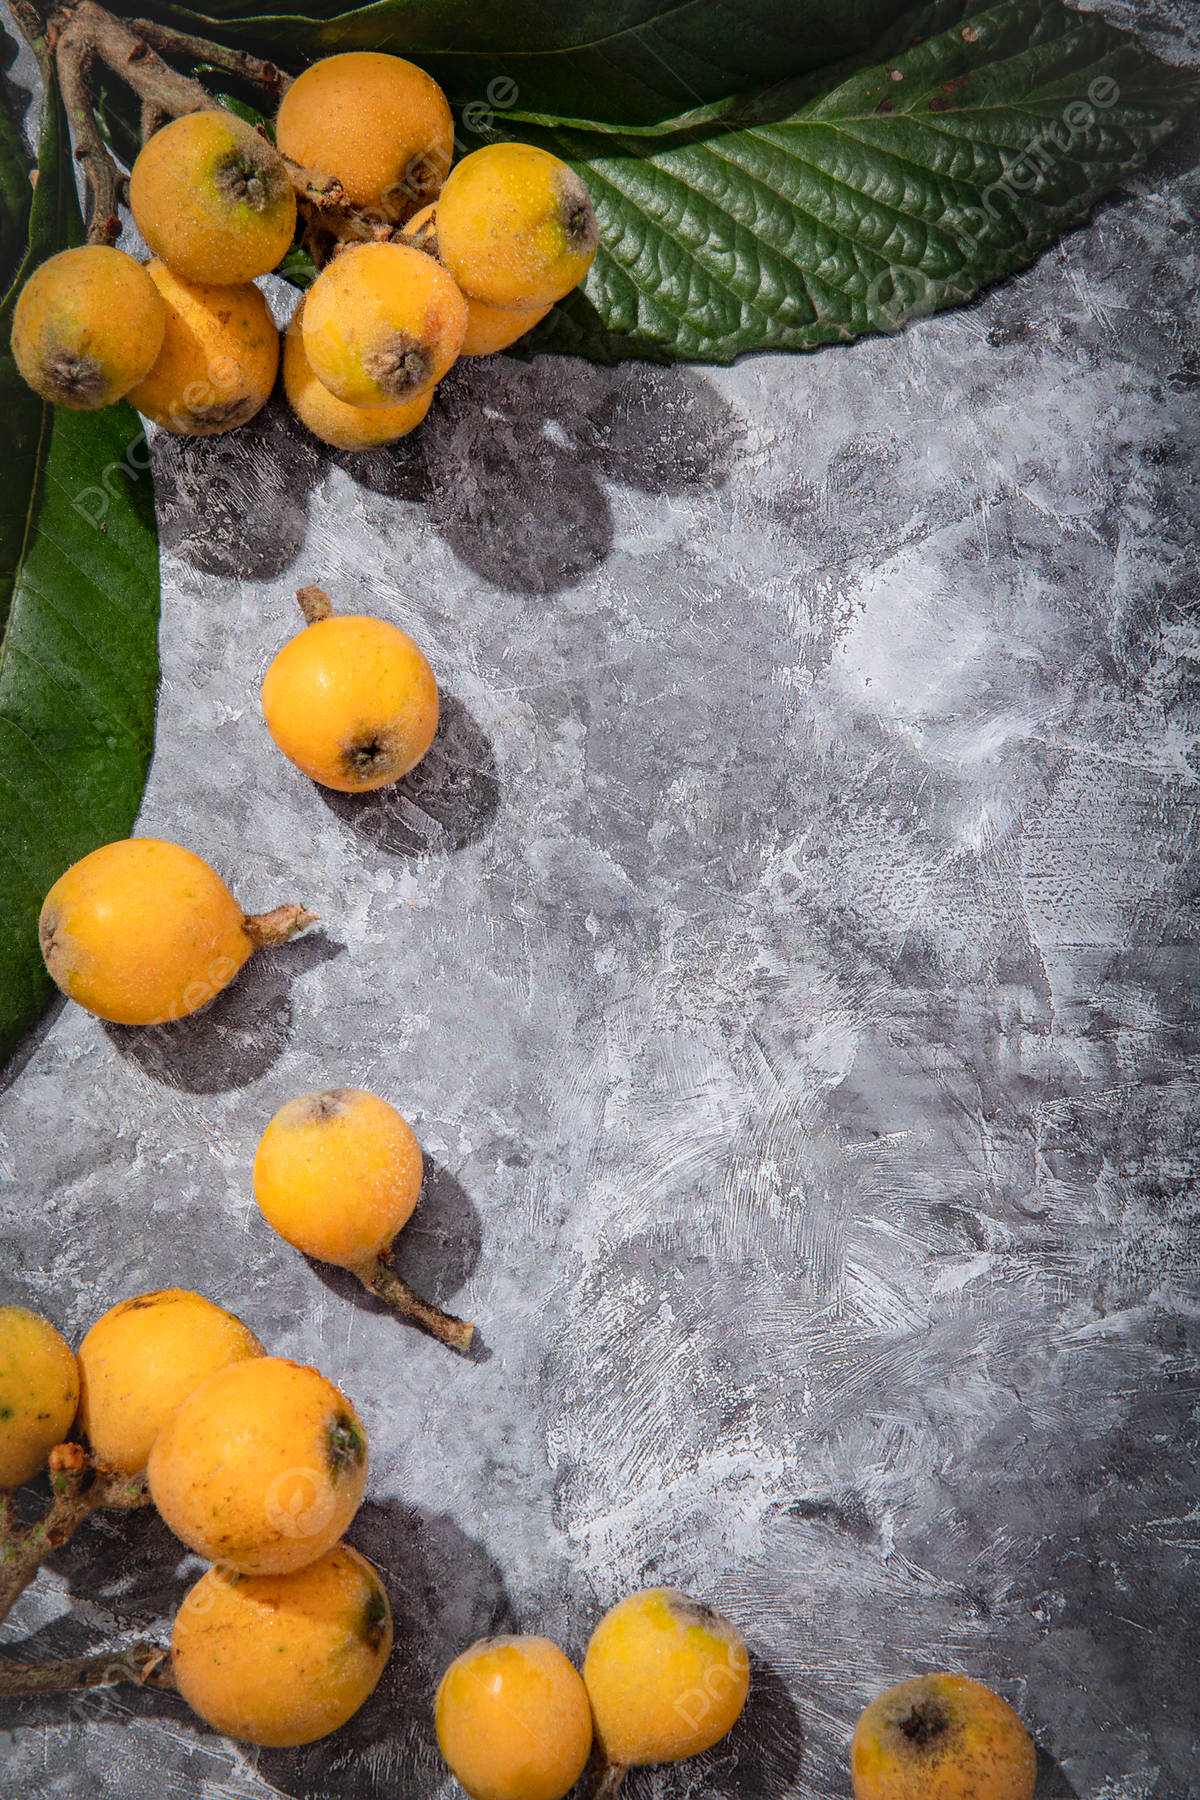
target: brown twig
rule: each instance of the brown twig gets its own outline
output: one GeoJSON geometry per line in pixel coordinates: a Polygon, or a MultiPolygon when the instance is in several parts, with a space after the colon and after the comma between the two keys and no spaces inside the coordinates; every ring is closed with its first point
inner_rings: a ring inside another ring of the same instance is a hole
{"type": "Polygon", "coordinates": [[[51,1451],[49,1461],[53,1497],[43,1516],[27,1529],[17,1525],[11,1506],[6,1505],[0,1519],[0,1622],[6,1617],[20,1594],[31,1584],[45,1559],[65,1544],[90,1514],[101,1509],[131,1510],[148,1503],[149,1495],[144,1474],[132,1477],[95,1462],[78,1444],[61,1444],[51,1451]]]}
{"type": "Polygon", "coordinates": [[[295,904],[285,904],[260,914],[244,916],[243,927],[257,948],[279,945],[288,942],[320,917],[295,904]]]}
{"type": "Polygon", "coordinates": [[[392,1266],[386,1255],[381,1255],[374,1262],[355,1272],[368,1288],[389,1305],[422,1327],[449,1347],[462,1354],[469,1353],[474,1335],[474,1325],[449,1314],[422,1298],[392,1266]]]}
{"type": "Polygon", "coordinates": [[[39,10],[28,0],[11,0],[11,10],[19,29],[37,59],[43,78],[46,79],[52,66],[51,47],[48,38],[48,27],[39,10]]]}
{"type": "Polygon", "coordinates": [[[171,117],[202,110],[222,110],[220,102],[210,95],[201,83],[172,69],[136,30],[91,0],[80,0],[67,16],[67,28],[81,35],[94,53],[144,102],[149,102],[171,117]]]}
{"type": "Polygon", "coordinates": [[[139,128],[141,141],[144,144],[169,121],[170,116],[154,103],[148,100],[142,100],[140,108],[139,128]]]}
{"type": "Polygon", "coordinates": [[[344,200],[344,190],[338,178],[325,176],[294,161],[280,152],[281,156],[299,200],[321,210],[339,208],[344,200]]]}
{"type": "MultiPolygon", "coordinates": [[[[75,27],[109,69],[134,91],[143,104],[143,124],[147,117],[147,106],[169,119],[202,110],[227,111],[199,82],[176,71],[161,57],[135,20],[126,25],[92,0],[80,0],[70,16],[75,27]]],[[[297,196],[315,208],[339,205],[345,196],[340,182],[283,158],[297,196]]],[[[162,32],[157,30],[150,35],[162,42],[162,32]]],[[[212,49],[207,40],[195,40],[212,49]]]]}
{"type": "Polygon", "coordinates": [[[211,40],[181,32],[155,21],[138,18],[129,21],[130,29],[155,50],[166,56],[176,56],[189,61],[206,63],[253,86],[262,88],[278,100],[290,85],[292,78],[270,61],[260,59],[247,52],[223,46],[211,40]]]}
{"type": "Polygon", "coordinates": [[[119,208],[124,182],[117,165],[102,136],[89,91],[88,80],[94,61],[94,49],[86,34],[80,31],[74,17],[69,16],[58,34],[55,49],[59,85],[75,148],[75,158],[85,169],[89,202],[87,242],[112,246],[121,232],[119,208]]]}
{"type": "Polygon", "coordinates": [[[91,1689],[123,1682],[160,1689],[176,1690],[169,1647],[147,1640],[140,1640],[123,1648],[84,1657],[39,1663],[25,1663],[10,1657],[0,1657],[0,1696],[28,1696],[91,1689]]]}
{"type": "Polygon", "coordinates": [[[327,593],[316,584],[307,584],[296,591],[296,600],[308,625],[328,619],[333,616],[335,610],[327,593]]]}

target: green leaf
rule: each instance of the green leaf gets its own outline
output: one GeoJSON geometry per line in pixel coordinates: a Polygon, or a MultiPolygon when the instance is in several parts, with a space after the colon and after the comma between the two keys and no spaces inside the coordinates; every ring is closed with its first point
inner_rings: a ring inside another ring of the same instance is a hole
{"type": "MultiPolygon", "coordinates": [[[[17,288],[35,265],[83,237],[71,152],[58,95],[51,78],[43,111],[37,187],[28,205],[28,250],[17,281],[0,308],[0,404],[6,422],[8,453],[0,506],[0,1059],[9,1052],[53,991],[42,963],[36,929],[41,900],[62,869],[100,844],[128,834],[136,816],[152,748],[157,675],[158,561],[152,485],[140,420],[126,403],[96,412],[70,412],[46,406],[22,384],[7,348],[17,288]]],[[[29,192],[28,171],[12,142],[0,133],[0,183],[6,193],[29,192]]]]}
{"type": "Polygon", "coordinates": [[[214,40],[246,46],[286,67],[346,49],[377,49],[409,57],[435,76],[456,104],[490,104],[498,82],[515,84],[516,97],[502,102],[567,116],[640,123],[672,116],[682,109],[837,60],[866,45],[903,10],[904,0],[698,0],[610,0],[574,0],[549,7],[537,0],[385,0],[354,8],[328,0],[283,14],[246,15],[232,0],[211,0],[203,11],[161,2],[149,9],[160,19],[214,40]]]}
{"type": "Polygon", "coordinates": [[[587,179],[596,204],[602,245],[586,282],[517,348],[523,354],[556,349],[610,362],[624,356],[729,362],[741,352],[768,348],[796,350],[900,327],[910,318],[971,299],[982,287],[1027,264],[1062,233],[1086,220],[1099,198],[1144,163],[1200,95],[1196,73],[1163,65],[1094,14],[1077,13],[1051,0],[1003,0],[987,7],[939,0],[909,15],[864,65],[815,83],[810,77],[639,133],[527,115],[510,128],[568,158],[587,179]]]}

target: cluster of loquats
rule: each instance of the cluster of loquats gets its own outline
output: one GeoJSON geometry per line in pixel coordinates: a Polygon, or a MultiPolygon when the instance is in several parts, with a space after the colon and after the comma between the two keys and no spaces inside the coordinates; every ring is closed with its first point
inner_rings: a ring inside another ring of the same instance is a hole
{"type": "Polygon", "coordinates": [[[392,1627],[387,1595],[377,1572],[342,1540],[364,1493],[368,1458],[366,1433],[350,1401],[318,1370],[270,1355],[244,1323],[202,1295],[174,1288],[130,1297],[93,1323],[75,1354],[47,1321],[21,1307],[0,1308],[0,1619],[34,1577],[42,1560],[96,1510],[152,1504],[182,1543],[212,1564],[179,1603],[169,1646],[146,1642],[93,1658],[31,1666],[0,1659],[0,1693],[48,1692],[125,1680],[178,1690],[201,1719],[226,1735],[269,1747],[304,1744],[341,1727],[373,1692],[391,1651],[392,1627]],[[53,1494],[45,1516],[27,1528],[16,1524],[11,1493],[48,1466],[53,1494]]]}
{"type": "Polygon", "coordinates": [[[145,265],[105,242],[63,251],[38,267],[18,295],[11,345],[22,378],[45,400],[68,408],[93,409],[125,398],[161,428],[194,436],[226,432],[254,417],[273,390],[280,361],[280,336],[256,279],[276,269],[299,235],[320,271],[286,327],[282,360],[284,389],[296,417],[319,439],[342,450],[372,449],[407,435],[425,418],[436,385],[461,355],[480,356],[511,346],[585,276],[597,249],[596,220],[585,184],[567,164],[537,147],[504,141],[470,152],[453,169],[454,125],[447,99],[429,74],[402,58],[377,52],[348,52],[319,60],[286,87],[275,122],[275,141],[183,81],[185,111],[148,137],[128,176],[129,209],[153,256],[145,265]]]}

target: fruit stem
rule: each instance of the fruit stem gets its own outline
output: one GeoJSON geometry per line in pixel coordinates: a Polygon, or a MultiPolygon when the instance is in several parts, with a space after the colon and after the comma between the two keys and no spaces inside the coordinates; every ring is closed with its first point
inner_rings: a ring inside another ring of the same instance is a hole
{"type": "Polygon", "coordinates": [[[368,1288],[389,1305],[421,1326],[449,1347],[463,1354],[468,1353],[474,1336],[474,1325],[447,1313],[422,1298],[392,1266],[386,1255],[380,1255],[376,1260],[355,1272],[368,1288]]]}
{"type": "Polygon", "coordinates": [[[92,52],[143,101],[147,101],[172,117],[201,110],[224,110],[199,82],[175,71],[160,57],[132,23],[126,25],[92,0],[81,0],[66,17],[62,35],[75,32],[92,52]]]}
{"type": "Polygon", "coordinates": [[[16,1523],[12,1506],[6,1503],[0,1514],[0,1623],[5,1619],[20,1594],[31,1584],[45,1559],[64,1545],[89,1515],[99,1509],[131,1510],[149,1502],[149,1493],[144,1475],[130,1476],[96,1462],[79,1444],[65,1443],[53,1448],[49,1458],[52,1498],[42,1517],[25,1530],[16,1523]]]}
{"type": "Polygon", "coordinates": [[[247,52],[222,46],[214,41],[178,31],[155,21],[138,18],[129,21],[131,30],[155,50],[167,55],[174,55],[189,61],[206,63],[269,93],[278,100],[291,84],[291,78],[273,63],[259,58],[247,52]]]}
{"type": "Polygon", "coordinates": [[[256,949],[286,943],[310,925],[318,921],[319,916],[295,904],[286,904],[259,914],[244,916],[243,927],[256,949]]]}
{"type": "Polygon", "coordinates": [[[75,147],[75,158],[85,169],[89,204],[87,243],[112,246],[121,232],[119,205],[125,180],[102,137],[89,93],[89,81],[95,58],[93,45],[72,16],[61,28],[55,48],[59,87],[75,147]]]}
{"type": "Polygon", "coordinates": [[[84,1690],[125,1682],[147,1687],[176,1689],[169,1647],[147,1640],[141,1640],[120,1649],[79,1658],[39,1663],[24,1663],[8,1657],[0,1657],[0,1696],[24,1696],[84,1690]]]}
{"type": "MultiPolygon", "coordinates": [[[[200,82],[176,71],[159,55],[155,45],[186,57],[198,57],[252,82],[282,92],[290,79],[273,65],[202,39],[184,37],[155,24],[120,20],[93,0],[79,0],[79,4],[55,12],[53,21],[57,30],[60,82],[75,78],[65,72],[74,64],[81,80],[97,56],[142,102],[143,129],[154,122],[203,110],[228,111],[200,82]]],[[[283,158],[293,186],[300,197],[318,207],[338,204],[345,198],[341,183],[283,158]]],[[[85,126],[79,134],[82,161],[91,154],[85,126]]],[[[77,120],[72,116],[72,130],[78,130],[77,120]]]]}
{"type": "Polygon", "coordinates": [[[318,586],[310,584],[296,590],[296,598],[306,622],[312,624],[332,617],[334,612],[332,603],[327,593],[318,586]]]}
{"type": "Polygon", "coordinates": [[[628,1765],[616,1765],[605,1761],[600,1763],[593,1776],[588,1793],[588,1800],[615,1800],[623,1785],[628,1771],[628,1765]]]}

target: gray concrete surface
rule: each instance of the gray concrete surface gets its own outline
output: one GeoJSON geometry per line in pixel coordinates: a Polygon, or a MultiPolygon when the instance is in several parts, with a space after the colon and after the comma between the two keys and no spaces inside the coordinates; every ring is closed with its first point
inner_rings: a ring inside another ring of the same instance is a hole
{"type": "MultiPolygon", "coordinates": [[[[316,1362],[354,1397],[372,1436],[370,1493],[352,1537],[385,1570],[399,1625],[390,1673],[356,1723],[311,1751],[254,1753],[212,1737],[172,1697],[123,1692],[5,1707],[0,1782],[5,1796],[205,1800],[447,1798],[428,1706],[440,1667],[477,1634],[508,1625],[548,1632],[578,1655],[601,1608],[634,1585],[669,1579],[716,1603],[743,1626],[756,1659],[752,1703],[730,1742],[694,1764],[636,1778],[629,1800],[846,1795],[850,1725],[874,1690],[916,1669],[952,1664],[1001,1687],[1037,1735],[1043,1796],[1175,1800],[1200,1792],[1197,1696],[1197,809],[1200,727],[1196,570],[1200,132],[1190,131],[1079,234],[975,306],[885,341],[714,371],[498,361],[452,375],[417,441],[356,463],[303,444],[279,408],[225,442],[154,444],[165,571],[161,732],[140,826],[201,850],[253,908],[296,897],[322,914],[319,930],[258,962],[206,1015],[160,1035],[105,1028],[71,1006],[52,1013],[1,1099],[2,1296],[43,1308],[75,1339],[116,1298],[170,1282],[196,1286],[244,1316],[275,1351],[316,1362]],[[253,1206],[248,1170],[259,1132],[284,1098],[336,1082],[374,1087],[410,1118],[430,1157],[427,1190],[399,1254],[402,1269],[480,1325],[486,1352],[464,1364],[274,1240],[253,1206]],[[391,798],[358,804],[319,793],[273,751],[256,702],[262,671],[296,622],[291,592],[307,580],[416,634],[448,694],[444,730],[426,765],[391,798]]],[[[147,1514],[92,1526],[41,1578],[3,1634],[58,1652],[160,1625],[197,1568],[147,1514]]],[[[1178,4],[1107,9],[1179,58],[1200,55],[1200,24],[1178,4]]]]}

